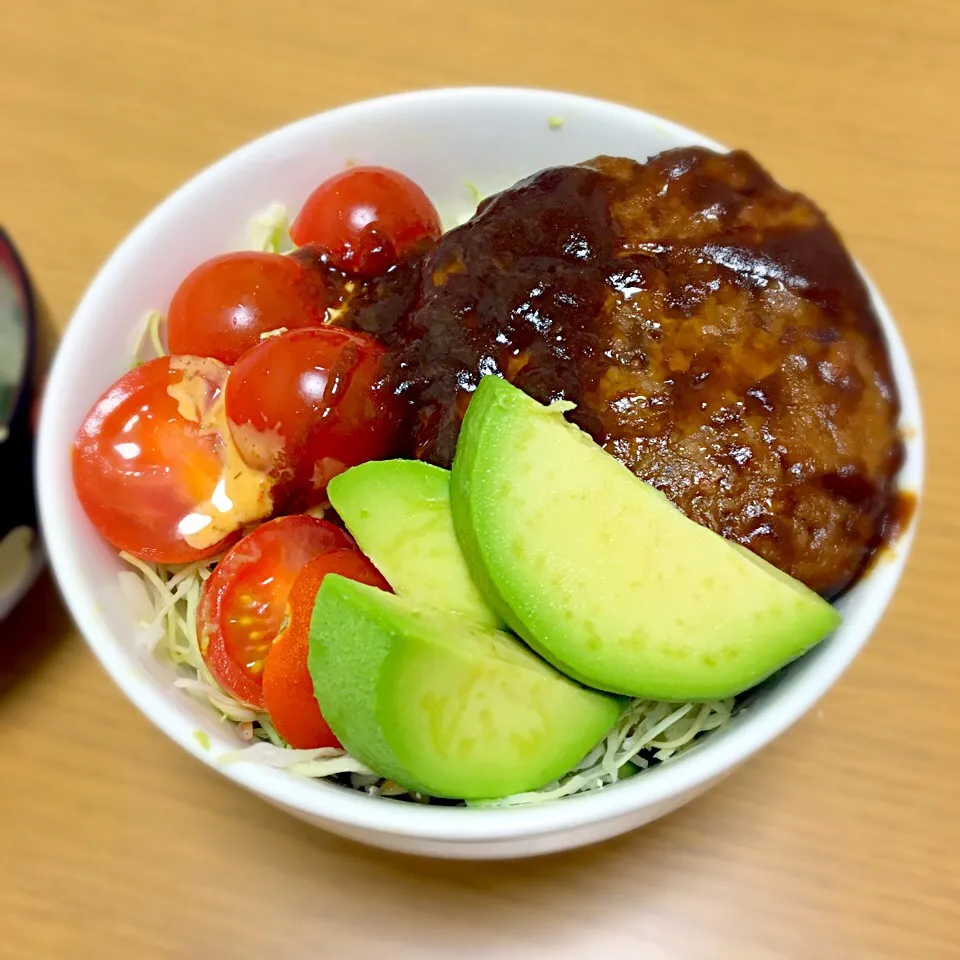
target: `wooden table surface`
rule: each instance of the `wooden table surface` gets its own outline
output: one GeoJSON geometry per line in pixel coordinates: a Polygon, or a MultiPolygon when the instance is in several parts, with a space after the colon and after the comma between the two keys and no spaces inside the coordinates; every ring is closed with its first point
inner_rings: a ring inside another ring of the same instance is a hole
{"type": "Polygon", "coordinates": [[[960,5],[954,0],[767,0],[609,1],[595,8],[566,0],[480,0],[444,6],[424,0],[353,3],[238,0],[0,0],[0,219],[21,247],[50,313],[52,342],[100,262],[143,215],[190,174],[248,139],[283,123],[338,104],[405,88],[488,83],[557,87],[628,102],[752,150],[779,178],[808,192],[826,209],[889,299],[911,352],[925,403],[930,465],[920,533],[900,590],[869,648],[817,710],[762,755],[703,799],[644,830],[592,849],[509,865],[429,862],[378,853],[323,834],[265,805],[198,764],[151,726],[114,688],[79,638],[45,579],[0,631],[0,954],[3,958],[516,957],[724,960],[960,957],[960,628],[954,607],[960,574],[957,278],[960,273],[960,53],[960,5]]]}

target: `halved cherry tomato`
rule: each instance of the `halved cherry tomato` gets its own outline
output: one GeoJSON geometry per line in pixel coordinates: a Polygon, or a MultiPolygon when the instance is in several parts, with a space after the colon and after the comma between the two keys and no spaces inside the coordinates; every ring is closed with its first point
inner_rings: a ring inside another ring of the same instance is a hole
{"type": "Polygon", "coordinates": [[[313,684],[308,667],[309,631],[316,595],[326,575],[332,572],[389,592],[391,588],[373,564],[359,550],[351,549],[328,554],[316,558],[305,565],[295,579],[287,601],[286,625],[275,641],[266,659],[263,674],[263,701],[276,730],[292,747],[304,749],[341,745],[324,719],[314,694],[313,684]]]}
{"type": "Polygon", "coordinates": [[[385,348],[369,335],[329,326],[272,336],[247,352],[233,368],[225,392],[227,421],[239,452],[249,465],[268,472],[278,480],[277,503],[282,507],[313,505],[322,501],[328,480],[350,466],[392,454],[398,438],[397,402],[383,383],[385,348]]]}
{"type": "Polygon", "coordinates": [[[332,264],[347,273],[368,277],[379,275],[418,247],[441,237],[441,225],[437,211],[421,188],[406,176],[395,171],[375,166],[358,166],[331,177],[317,188],[308,198],[291,227],[291,237],[297,245],[314,244],[323,249],[332,264]]]}
{"type": "MultiPolygon", "coordinates": [[[[159,358],[135,367],[112,385],[95,404],[79,428],[73,455],[73,474],[76,493],[90,520],[111,544],[138,557],[155,563],[183,563],[218,553],[226,543],[224,539],[197,550],[187,540],[207,520],[196,513],[198,506],[211,500],[221,478],[223,466],[220,436],[183,417],[168,389],[182,382],[184,371],[172,368],[170,358],[159,358]]],[[[220,389],[227,370],[212,360],[204,361],[212,381],[204,387],[212,394],[220,389]]]]}
{"type": "Polygon", "coordinates": [[[223,558],[206,581],[197,613],[197,627],[201,653],[210,671],[221,685],[239,699],[256,708],[263,708],[262,677],[264,661],[283,624],[288,596],[297,574],[313,557],[355,547],[348,534],[326,521],[307,515],[281,517],[261,525],[237,543],[223,558]]]}
{"type": "Polygon", "coordinates": [[[297,260],[278,254],[258,252],[237,252],[214,257],[194,269],[181,283],[171,302],[167,323],[168,344],[172,353],[213,357],[229,365],[234,364],[246,350],[260,342],[262,334],[281,328],[295,329],[323,324],[325,318],[328,295],[318,273],[306,270],[297,260]]]}

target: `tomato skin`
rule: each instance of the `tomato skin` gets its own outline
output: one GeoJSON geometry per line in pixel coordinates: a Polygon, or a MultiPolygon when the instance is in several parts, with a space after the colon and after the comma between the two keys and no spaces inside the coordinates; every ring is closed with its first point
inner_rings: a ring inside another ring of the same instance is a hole
{"type": "Polygon", "coordinates": [[[377,340],[365,334],[329,326],[292,332],[268,338],[246,353],[231,371],[225,394],[227,420],[236,446],[248,464],[277,478],[276,501],[284,509],[308,507],[323,501],[328,480],[348,467],[368,460],[385,458],[395,451],[398,440],[399,410],[397,401],[383,381],[386,350],[377,340]]]}
{"type": "Polygon", "coordinates": [[[313,683],[308,669],[309,629],[317,592],[326,574],[335,573],[389,592],[390,587],[376,568],[359,550],[350,549],[324,555],[316,558],[304,566],[296,578],[287,601],[287,624],[271,648],[264,666],[262,687],[264,703],[274,726],[283,739],[294,748],[340,747],[339,742],[324,719],[314,694],[313,683]]]}
{"type": "Polygon", "coordinates": [[[171,353],[213,357],[228,365],[234,364],[244,352],[260,342],[262,334],[283,327],[294,330],[324,323],[329,294],[316,271],[307,271],[297,260],[279,254],[256,252],[237,252],[215,257],[202,263],[183,280],[172,299],[167,318],[167,338],[171,353]]]}
{"type": "Polygon", "coordinates": [[[309,196],[290,229],[291,237],[298,246],[313,244],[322,248],[332,264],[345,272],[364,277],[377,276],[406,256],[440,237],[441,225],[436,209],[419,186],[399,172],[376,166],[358,166],[335,175],[323,183],[309,196]]]}
{"type": "Polygon", "coordinates": [[[141,364],[121,377],[101,396],[82,423],[75,440],[72,465],[75,491],[89,519],[113,546],[153,563],[186,563],[217,554],[229,541],[229,537],[202,550],[191,547],[179,529],[196,506],[211,497],[223,470],[219,436],[201,432],[199,426],[180,415],[177,402],[167,391],[184,375],[171,367],[169,358],[160,358],[141,364]]]}
{"type": "Polygon", "coordinates": [[[213,675],[222,687],[253,708],[263,709],[262,675],[263,662],[283,624],[288,596],[297,575],[304,565],[317,556],[355,547],[352,539],[343,530],[324,520],[306,515],[280,517],[259,526],[235,545],[223,558],[205,583],[197,613],[197,626],[201,655],[213,675]]]}

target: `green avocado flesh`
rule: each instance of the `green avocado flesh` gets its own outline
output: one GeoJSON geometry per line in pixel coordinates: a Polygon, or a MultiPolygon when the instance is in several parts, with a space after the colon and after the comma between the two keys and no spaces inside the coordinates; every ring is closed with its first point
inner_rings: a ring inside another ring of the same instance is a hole
{"type": "Polygon", "coordinates": [[[336,575],[327,575],[318,593],[310,628],[309,665],[317,700],[329,725],[349,753],[378,773],[409,789],[444,798],[491,799],[542,787],[572,769],[614,725],[626,702],[580,686],[553,669],[512,636],[336,575]]]}
{"type": "Polygon", "coordinates": [[[835,610],[815,593],[743,548],[686,518],[664,495],[638,478],[564,417],[559,407],[546,408],[498,377],[484,377],[471,400],[460,435],[451,481],[451,503],[457,536],[474,579],[488,601],[516,633],[563,672],[588,686],[636,697],[680,701],[722,698],[749,688],[819,642],[841,621],[835,610]]]}
{"type": "Polygon", "coordinates": [[[397,594],[421,600],[438,609],[460,614],[488,626],[499,628],[504,624],[485,602],[471,577],[456,538],[450,506],[449,471],[420,461],[392,460],[369,462],[352,468],[334,478],[327,487],[329,500],[366,556],[374,563],[397,594]]]}

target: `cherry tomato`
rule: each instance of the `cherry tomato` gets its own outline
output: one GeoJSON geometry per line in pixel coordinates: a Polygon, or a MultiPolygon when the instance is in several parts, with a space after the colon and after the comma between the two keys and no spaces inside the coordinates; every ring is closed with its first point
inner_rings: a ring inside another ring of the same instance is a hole
{"type": "Polygon", "coordinates": [[[203,659],[218,682],[240,700],[258,709],[263,709],[262,676],[264,660],[283,624],[288,596],[297,574],[314,557],[340,550],[356,548],[348,534],[326,521],[308,515],[294,515],[277,518],[262,525],[240,540],[223,558],[206,581],[197,613],[197,630],[203,659]]]}
{"type": "Polygon", "coordinates": [[[245,351],[260,342],[262,334],[280,328],[296,329],[324,323],[328,294],[316,271],[307,271],[297,260],[278,254],[255,252],[240,252],[219,256],[202,263],[182,281],[171,302],[167,324],[168,343],[172,353],[213,357],[229,365],[234,364],[245,351]]]}
{"type": "Polygon", "coordinates": [[[313,683],[308,669],[309,629],[317,593],[325,576],[334,573],[389,592],[390,587],[373,564],[359,550],[351,549],[319,556],[305,565],[297,576],[288,597],[286,625],[271,648],[264,666],[262,687],[264,704],[277,731],[292,747],[304,749],[341,746],[324,719],[314,694],[313,683]]]}
{"type": "Polygon", "coordinates": [[[345,272],[360,276],[370,277],[378,275],[419,247],[439,238],[441,234],[440,218],[423,190],[403,174],[382,167],[366,166],[352,168],[332,177],[319,186],[308,198],[291,227],[291,237],[296,245],[314,244],[323,249],[331,263],[345,272]]]}
{"type": "Polygon", "coordinates": [[[225,390],[227,420],[239,453],[249,465],[268,472],[278,480],[277,498],[281,507],[313,505],[322,501],[328,480],[350,466],[392,454],[398,435],[397,401],[383,383],[385,348],[369,335],[330,326],[322,328],[295,331],[266,339],[245,354],[233,368],[225,390]]]}
{"type": "MultiPolygon", "coordinates": [[[[155,563],[179,563],[193,561],[219,552],[225,544],[223,539],[200,550],[188,544],[188,538],[207,519],[196,514],[199,506],[210,501],[223,472],[220,436],[183,417],[169,389],[183,381],[184,371],[172,368],[170,358],[159,358],[135,367],[110,387],[91,409],[78,431],[73,454],[73,474],[76,493],[90,520],[111,544],[138,557],[155,563]]],[[[226,376],[226,368],[209,359],[205,362],[214,381],[226,376]]],[[[210,394],[218,391],[222,381],[206,384],[210,394]]]]}

